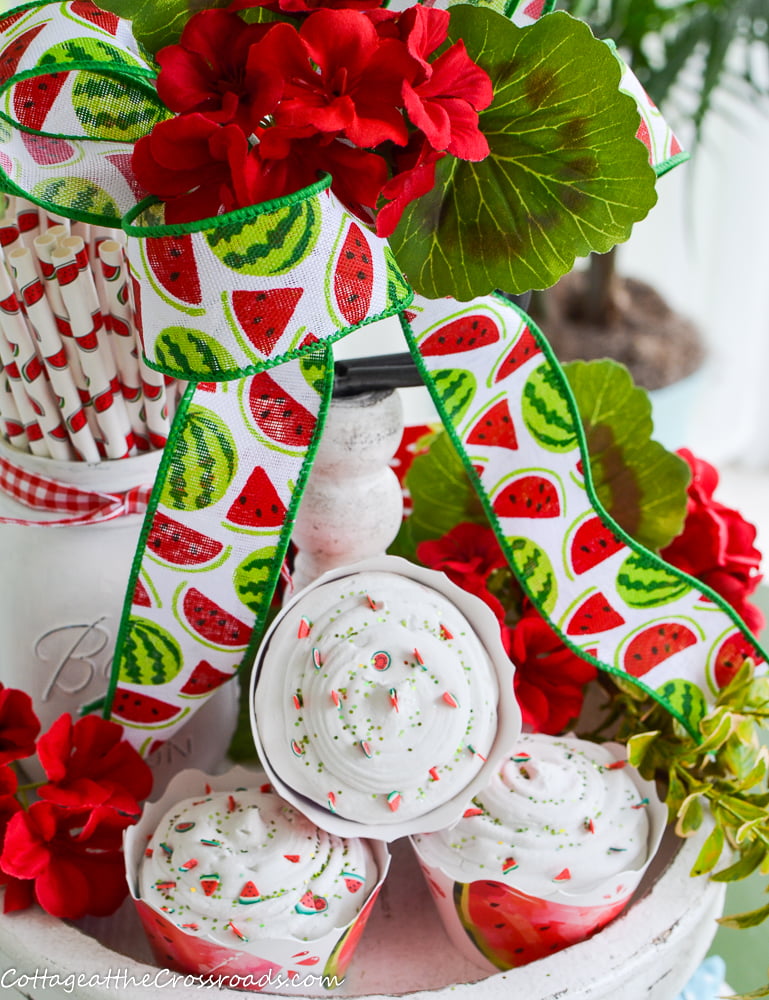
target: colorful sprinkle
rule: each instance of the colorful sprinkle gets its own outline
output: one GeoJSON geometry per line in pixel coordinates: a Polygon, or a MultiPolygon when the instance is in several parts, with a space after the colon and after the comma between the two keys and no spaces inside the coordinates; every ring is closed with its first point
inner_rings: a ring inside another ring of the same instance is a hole
{"type": "Polygon", "coordinates": [[[240,930],[236,926],[233,921],[229,921],[227,925],[235,935],[238,939],[244,942],[248,942],[248,937],[240,930]]]}
{"type": "Polygon", "coordinates": [[[437,767],[433,767],[429,769],[428,773],[430,776],[431,780],[436,781],[440,780],[440,775],[439,775],[437,767]]]}
{"type": "Polygon", "coordinates": [[[401,804],[402,798],[400,792],[396,791],[392,791],[387,796],[386,800],[390,810],[394,812],[398,810],[401,804]]]}
{"type": "Polygon", "coordinates": [[[192,821],[185,821],[177,823],[174,827],[174,830],[181,833],[186,832],[194,828],[196,822],[192,821]]]}
{"type": "Polygon", "coordinates": [[[334,792],[329,792],[327,796],[327,803],[328,809],[332,812],[336,813],[336,797],[334,792]]]}
{"type": "Polygon", "coordinates": [[[531,760],[530,754],[523,752],[519,752],[514,754],[512,758],[513,762],[518,764],[525,763],[531,760]]]}
{"type": "Polygon", "coordinates": [[[395,711],[399,711],[399,705],[397,692],[395,688],[391,688],[388,693],[390,702],[395,711]]]}
{"type": "Polygon", "coordinates": [[[595,827],[593,819],[588,818],[584,820],[584,827],[587,832],[594,834],[595,832],[595,827]]]}
{"type": "Polygon", "coordinates": [[[616,770],[621,769],[627,766],[628,762],[625,760],[618,760],[606,766],[606,770],[616,770]]]}
{"type": "Polygon", "coordinates": [[[637,810],[643,808],[649,804],[649,798],[642,798],[638,803],[634,804],[631,808],[637,810]]]}
{"type": "Polygon", "coordinates": [[[206,896],[211,896],[219,887],[221,883],[220,876],[218,873],[209,873],[199,877],[200,884],[206,896]]]}
{"type": "Polygon", "coordinates": [[[303,709],[303,698],[302,693],[298,691],[292,695],[292,700],[294,707],[297,711],[303,709]]]}
{"type": "Polygon", "coordinates": [[[236,800],[233,795],[228,795],[228,812],[232,813],[237,810],[238,804],[236,800]]]}
{"type": "Polygon", "coordinates": [[[179,867],[179,871],[183,872],[187,872],[192,870],[197,867],[198,863],[197,859],[191,858],[179,867]]]}
{"type": "Polygon", "coordinates": [[[531,777],[529,771],[523,766],[519,766],[519,772],[525,780],[530,780],[531,777]]]}
{"type": "Polygon", "coordinates": [[[373,668],[379,671],[386,671],[391,665],[392,659],[390,653],[383,650],[379,650],[372,655],[371,661],[373,668]]]}
{"type": "Polygon", "coordinates": [[[369,743],[365,740],[360,740],[359,745],[365,757],[370,759],[373,755],[372,749],[369,743]]]}
{"type": "Polygon", "coordinates": [[[160,880],[155,881],[155,888],[160,891],[167,892],[173,890],[177,885],[176,881],[160,880]]]}
{"type": "Polygon", "coordinates": [[[169,914],[173,914],[175,912],[175,908],[163,905],[159,908],[164,912],[169,914]]]}
{"type": "Polygon", "coordinates": [[[458,700],[451,692],[445,691],[442,695],[442,699],[449,707],[454,708],[458,708],[459,704],[458,700]]]}
{"type": "Polygon", "coordinates": [[[628,849],[627,848],[615,847],[611,847],[608,849],[608,853],[620,853],[624,852],[628,849]]]}
{"type": "Polygon", "coordinates": [[[371,610],[378,610],[378,605],[376,601],[372,599],[370,595],[366,594],[366,601],[368,605],[371,610]]]}
{"type": "Polygon", "coordinates": [[[570,871],[568,868],[564,868],[561,872],[554,876],[553,881],[566,881],[571,880],[572,876],[570,871]]]}
{"type": "Polygon", "coordinates": [[[354,893],[358,892],[365,882],[364,877],[356,873],[347,871],[342,871],[341,876],[344,880],[347,889],[350,893],[354,893]]]}
{"type": "Polygon", "coordinates": [[[302,745],[296,740],[292,740],[290,745],[292,751],[295,756],[299,757],[304,755],[305,751],[302,745]]]}
{"type": "Polygon", "coordinates": [[[487,758],[478,752],[475,747],[471,744],[467,744],[466,748],[472,755],[477,756],[484,762],[485,762],[487,758]]]}
{"type": "Polygon", "coordinates": [[[273,789],[271,783],[264,783],[259,787],[260,792],[264,794],[272,793],[273,789]]]}
{"type": "Polygon", "coordinates": [[[296,854],[287,854],[283,856],[287,860],[292,863],[299,863],[300,859],[300,855],[296,854]]]}
{"type": "Polygon", "coordinates": [[[145,849],[144,856],[148,858],[152,857],[154,853],[153,848],[149,847],[145,849]]]}
{"type": "Polygon", "coordinates": [[[260,901],[260,894],[254,882],[249,879],[243,886],[238,897],[237,903],[244,905],[249,905],[260,901]]]}
{"type": "Polygon", "coordinates": [[[314,894],[311,890],[307,890],[295,907],[295,912],[305,915],[314,915],[323,912],[328,909],[328,902],[326,898],[320,895],[314,894]]]}
{"type": "Polygon", "coordinates": [[[206,795],[210,795],[212,791],[212,786],[211,788],[210,784],[206,783],[204,787],[204,790],[206,795]]]}
{"type": "Polygon", "coordinates": [[[341,698],[339,694],[336,690],[331,690],[331,699],[335,707],[339,709],[341,702],[341,698]]]}
{"type": "Polygon", "coordinates": [[[423,670],[427,670],[427,667],[425,665],[424,660],[418,649],[415,648],[413,652],[414,657],[417,663],[423,670]]]}
{"type": "Polygon", "coordinates": [[[451,640],[454,638],[453,635],[445,625],[441,623],[440,628],[440,635],[441,639],[447,640],[451,640]]]}
{"type": "Polygon", "coordinates": [[[509,857],[502,863],[502,870],[503,874],[507,874],[515,870],[519,867],[518,864],[513,857],[509,857]]]}
{"type": "Polygon", "coordinates": [[[313,647],[312,654],[312,661],[314,665],[315,669],[320,669],[323,663],[320,651],[317,647],[313,647]]]}
{"type": "Polygon", "coordinates": [[[470,807],[463,812],[463,818],[470,818],[484,814],[483,813],[483,809],[476,807],[470,807]]]}
{"type": "Polygon", "coordinates": [[[183,928],[197,931],[199,929],[199,925],[196,923],[185,923],[180,926],[183,928]]]}
{"type": "Polygon", "coordinates": [[[167,857],[171,857],[173,853],[173,849],[166,842],[161,842],[159,845],[167,857]]]}
{"type": "Polygon", "coordinates": [[[201,838],[199,842],[206,846],[217,847],[221,846],[222,841],[215,839],[207,839],[201,838]]]}
{"type": "Polygon", "coordinates": [[[300,620],[297,633],[297,638],[302,639],[308,637],[312,627],[312,623],[307,618],[303,617],[300,620]]]}

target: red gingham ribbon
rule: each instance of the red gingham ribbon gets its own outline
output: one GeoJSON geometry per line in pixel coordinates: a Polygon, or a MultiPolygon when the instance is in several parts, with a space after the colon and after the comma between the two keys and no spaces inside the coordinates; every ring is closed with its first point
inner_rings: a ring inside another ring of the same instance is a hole
{"type": "Polygon", "coordinates": [[[27,507],[68,515],[60,519],[40,521],[0,517],[0,524],[39,526],[70,526],[92,524],[110,520],[128,514],[141,514],[145,512],[152,488],[151,484],[136,486],[123,493],[108,493],[82,488],[23,470],[0,455],[0,490],[27,507]]]}

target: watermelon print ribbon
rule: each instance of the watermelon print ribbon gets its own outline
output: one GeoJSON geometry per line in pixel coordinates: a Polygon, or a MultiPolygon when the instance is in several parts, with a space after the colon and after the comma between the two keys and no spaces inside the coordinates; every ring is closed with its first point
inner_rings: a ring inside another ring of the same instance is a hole
{"type": "MultiPolygon", "coordinates": [[[[494,296],[468,302],[421,300],[406,314],[412,294],[388,246],[352,218],[322,181],[287,198],[183,226],[166,226],[161,205],[143,199],[130,167],[133,143],[169,114],[153,88],[155,73],[137,47],[128,23],[84,0],[38,1],[18,8],[0,20],[0,161],[5,189],[70,218],[124,229],[136,313],[148,365],[189,384],[175,418],[149,503],[129,582],[106,704],[142,753],[171,736],[203,700],[253,655],[282,566],[294,517],[322,430],[333,376],[332,343],[352,330],[386,316],[401,314],[413,355],[473,478],[512,566],[531,597],[571,647],[604,669],[634,678],[692,730],[726,670],[745,655],[765,659],[752,637],[720,599],[630,541],[606,516],[592,492],[582,431],[568,387],[544,339],[519,311],[494,296]],[[503,438],[485,440],[476,428],[492,410],[505,413],[503,438]]],[[[639,133],[658,175],[682,160],[681,150],[664,120],[625,69],[620,88],[634,96],[639,110],[639,133]]],[[[542,3],[517,4],[512,19],[526,24],[541,12],[542,3]]]]}
{"type": "Polygon", "coordinates": [[[697,725],[717,692],[748,656],[760,665],[767,656],[735,612],[712,590],[668,564],[627,536],[603,509],[593,489],[583,429],[569,385],[545,338],[526,314],[501,296],[486,296],[468,303],[417,298],[401,320],[407,340],[443,421],[463,461],[508,560],[529,597],[569,648],[601,669],[632,680],[675,715],[696,739],[697,725]]]}
{"type": "Polygon", "coordinates": [[[68,515],[62,518],[44,521],[5,517],[0,517],[0,524],[52,527],[65,526],[92,525],[128,515],[145,514],[151,490],[151,485],[142,485],[134,487],[124,493],[109,493],[82,488],[22,469],[14,462],[0,455],[0,490],[16,501],[34,510],[68,515]]]}

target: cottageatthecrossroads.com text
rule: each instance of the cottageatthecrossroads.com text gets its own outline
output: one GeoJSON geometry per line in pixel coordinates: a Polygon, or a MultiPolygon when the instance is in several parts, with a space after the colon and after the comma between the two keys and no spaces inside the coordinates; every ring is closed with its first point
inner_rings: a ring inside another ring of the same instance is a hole
{"type": "Polygon", "coordinates": [[[24,972],[11,968],[0,973],[0,989],[35,990],[57,990],[66,994],[76,995],[76,991],[88,988],[123,990],[130,988],[151,989],[236,989],[256,991],[282,989],[300,990],[310,987],[333,989],[342,985],[345,979],[332,976],[272,973],[237,975],[185,975],[166,969],[160,969],[139,975],[130,972],[126,969],[109,970],[103,973],[72,973],[64,974],[42,970],[24,972]]]}

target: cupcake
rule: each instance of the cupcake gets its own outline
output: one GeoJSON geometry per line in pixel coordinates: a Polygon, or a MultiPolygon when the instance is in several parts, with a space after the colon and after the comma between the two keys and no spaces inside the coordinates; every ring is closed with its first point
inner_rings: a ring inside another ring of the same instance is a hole
{"type": "Polygon", "coordinates": [[[162,800],[150,806],[126,840],[129,883],[158,963],[184,973],[222,978],[225,985],[247,989],[290,990],[290,979],[309,973],[341,981],[387,869],[387,857],[382,845],[355,838],[341,838],[318,828],[275,793],[266,781],[253,787],[254,775],[247,775],[250,788],[235,780],[248,772],[212,779],[196,772],[183,772],[169,787],[162,800]]]}
{"type": "Polygon", "coordinates": [[[341,834],[370,836],[390,840],[403,834],[442,828],[459,818],[474,793],[485,785],[520,729],[520,713],[513,697],[512,666],[500,643],[498,622],[483,602],[455,587],[443,574],[422,570],[398,558],[385,558],[328,573],[298,595],[280,614],[257,655],[253,681],[252,724],[261,762],[281,793],[319,825],[341,834]]]}
{"type": "Polygon", "coordinates": [[[468,958],[489,971],[522,965],[580,941],[604,926],[625,907],[659,845],[667,815],[652,783],[644,781],[624,759],[623,747],[598,745],[577,738],[534,734],[521,736],[487,786],[473,798],[462,819],[450,829],[414,836],[411,840],[450,937],[468,958]]]}

